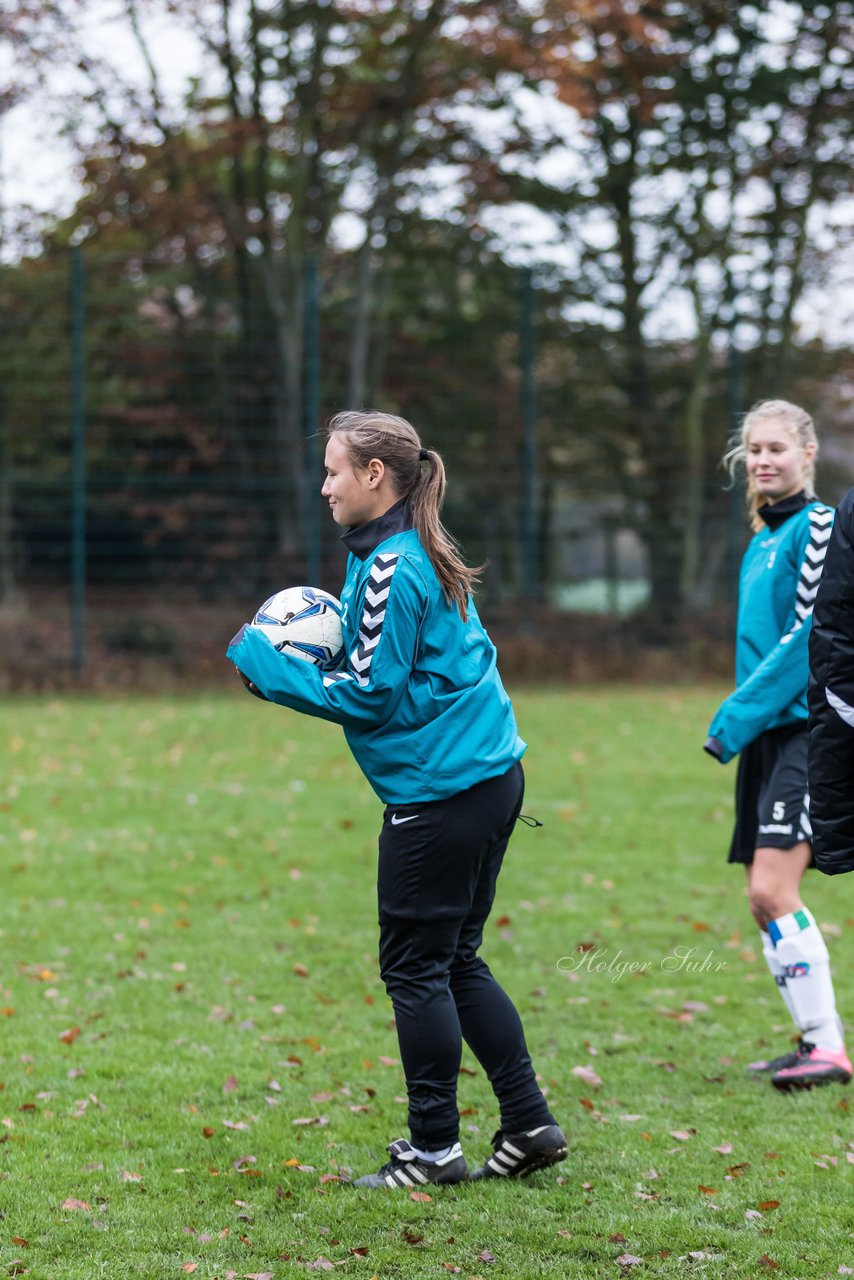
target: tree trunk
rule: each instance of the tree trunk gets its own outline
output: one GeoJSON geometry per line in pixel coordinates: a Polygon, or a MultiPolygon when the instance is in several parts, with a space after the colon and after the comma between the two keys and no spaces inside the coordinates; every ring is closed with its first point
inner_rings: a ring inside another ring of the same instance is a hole
{"type": "Polygon", "coordinates": [[[371,218],[367,222],[365,242],[359,254],[356,279],[356,291],[349,365],[348,396],[348,407],[355,409],[365,407],[368,384],[368,364],[371,345],[371,331],[374,308],[375,251],[371,243],[371,218]]]}
{"type": "Polygon", "coordinates": [[[304,285],[300,271],[301,263],[292,261],[285,263],[268,262],[265,277],[270,283],[269,299],[275,322],[278,365],[274,396],[273,451],[276,480],[273,493],[276,504],[276,551],[284,560],[290,572],[296,572],[305,559],[304,532],[306,525],[306,482],[303,448],[303,335],[305,308],[304,285]]]}
{"type": "Polygon", "coordinates": [[[13,539],[13,491],[12,454],[10,442],[8,421],[2,411],[2,401],[0,401],[0,606],[7,606],[14,603],[17,595],[14,562],[13,539]]]}
{"type": "Polygon", "coordinates": [[[644,314],[642,295],[644,286],[637,243],[638,228],[632,207],[632,187],[636,172],[635,151],[639,123],[629,114],[627,128],[619,140],[630,149],[626,161],[615,162],[608,139],[604,144],[609,160],[608,194],[615,218],[621,267],[624,362],[622,386],[638,434],[643,442],[649,472],[639,490],[646,510],[636,529],[645,545],[649,562],[651,624],[657,639],[670,640],[681,611],[681,542],[675,511],[679,496],[677,460],[679,456],[672,426],[666,416],[658,412],[643,324],[644,314]]]}
{"type": "Polygon", "coordinates": [[[667,475],[658,473],[648,489],[649,514],[639,529],[647,552],[650,587],[649,612],[645,630],[650,639],[663,644],[671,644],[675,641],[674,629],[681,619],[681,603],[679,592],[682,551],[680,531],[673,512],[674,495],[667,475]]]}
{"type": "Polygon", "coordinates": [[[684,481],[681,488],[683,512],[680,593],[682,602],[696,604],[704,594],[700,573],[702,546],[704,477],[705,471],[704,406],[707,394],[711,359],[712,326],[701,322],[694,359],[692,381],[685,410],[684,461],[684,481]]]}

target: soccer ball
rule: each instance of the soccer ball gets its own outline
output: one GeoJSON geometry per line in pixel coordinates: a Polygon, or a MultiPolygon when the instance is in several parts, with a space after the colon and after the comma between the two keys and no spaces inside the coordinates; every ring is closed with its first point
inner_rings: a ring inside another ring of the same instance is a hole
{"type": "Polygon", "coordinates": [[[298,586],[282,590],[272,596],[259,608],[252,621],[253,628],[262,631],[278,651],[313,663],[325,672],[334,671],[342,664],[344,653],[340,601],[326,591],[306,586],[298,586]]]}

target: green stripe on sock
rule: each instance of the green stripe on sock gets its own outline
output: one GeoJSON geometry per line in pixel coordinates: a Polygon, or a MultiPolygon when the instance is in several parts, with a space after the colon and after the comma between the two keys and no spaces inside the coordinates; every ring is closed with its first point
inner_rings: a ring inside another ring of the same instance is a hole
{"type": "Polygon", "coordinates": [[[800,929],[802,930],[810,927],[811,922],[804,910],[801,909],[794,913],[794,919],[798,924],[800,929]]]}

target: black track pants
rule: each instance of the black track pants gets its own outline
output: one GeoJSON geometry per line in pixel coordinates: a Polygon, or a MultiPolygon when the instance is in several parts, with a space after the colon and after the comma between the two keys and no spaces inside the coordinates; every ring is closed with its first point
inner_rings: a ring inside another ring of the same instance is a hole
{"type": "Polygon", "coordinates": [[[524,774],[518,762],[505,775],[490,779],[447,800],[387,807],[379,840],[378,889],[381,973],[393,1005],[409,1101],[409,1122],[413,1143],[426,1150],[439,1149],[456,1141],[460,1130],[456,1094],[463,1038],[482,1065],[499,1100],[501,1129],[514,1133],[555,1121],[536,1082],[517,1009],[477,954],[495,894],[496,882],[509,838],[520,811],[524,789],[524,774]]]}

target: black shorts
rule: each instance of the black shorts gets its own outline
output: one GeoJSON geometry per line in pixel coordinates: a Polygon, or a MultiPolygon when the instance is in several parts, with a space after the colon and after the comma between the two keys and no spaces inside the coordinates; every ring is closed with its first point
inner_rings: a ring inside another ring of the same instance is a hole
{"type": "Polygon", "coordinates": [[[752,864],[755,848],[766,847],[789,849],[802,842],[812,842],[812,829],[810,824],[807,764],[808,728],[805,722],[763,733],[740,753],[735,798],[736,820],[728,859],[730,863],[752,864]]]}

